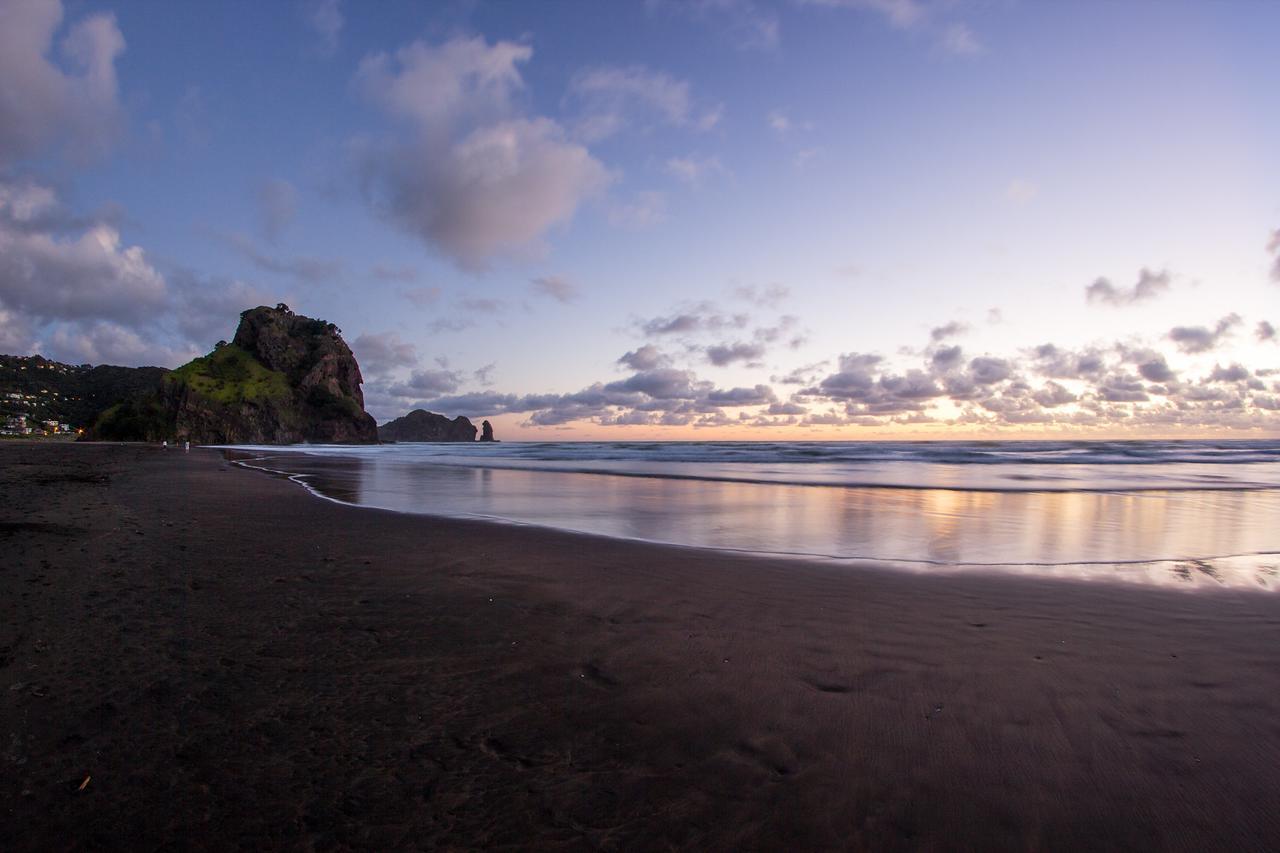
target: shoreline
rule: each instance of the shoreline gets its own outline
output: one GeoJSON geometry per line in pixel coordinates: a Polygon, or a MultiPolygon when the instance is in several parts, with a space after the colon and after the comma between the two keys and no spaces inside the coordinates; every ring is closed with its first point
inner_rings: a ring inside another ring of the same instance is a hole
{"type": "MultiPolygon", "coordinates": [[[[855,570],[870,568],[935,575],[946,573],[989,573],[1004,576],[1053,578],[1094,583],[1113,583],[1195,591],[1224,588],[1269,592],[1280,591],[1280,551],[1265,550],[1206,555],[1171,556],[1148,558],[1045,561],[1024,559],[993,561],[891,557],[868,554],[841,555],[832,553],[761,549],[674,541],[583,529],[551,523],[476,513],[452,513],[384,506],[341,497],[313,481],[335,471],[340,473],[359,462],[358,458],[329,452],[315,457],[300,449],[272,456],[235,447],[206,447],[221,454],[234,465],[293,482],[315,498],[358,509],[377,509],[411,516],[512,526],[615,541],[774,560],[840,567],[855,570]],[[288,459],[290,452],[311,458],[310,470],[289,470],[264,464],[274,459],[288,459]]],[[[794,483],[657,476],[647,474],[534,469],[539,474],[582,474],[650,479],[807,488],[794,483]]],[[[1055,491],[941,488],[942,492],[961,491],[1030,498],[1067,493],[1055,491]]],[[[489,466],[444,465],[445,470],[488,471],[525,471],[530,470],[489,466]]],[[[847,487],[859,491],[931,491],[922,487],[886,486],[847,487]]],[[[1126,490],[1123,494],[1197,491],[1177,488],[1154,490],[1126,490]]],[[[1209,492],[1271,491],[1275,489],[1221,488],[1198,490],[1209,492]]],[[[1083,489],[1075,492],[1089,494],[1111,492],[1083,489]]],[[[824,489],[833,485],[815,484],[824,489]]]]}
{"type": "Polygon", "coordinates": [[[119,846],[132,839],[206,847],[403,847],[706,848],[1264,849],[1280,844],[1280,822],[1268,794],[1280,783],[1280,603],[1270,595],[1222,589],[1189,591],[967,572],[942,575],[735,554],[317,501],[290,482],[227,464],[216,451],[109,445],[22,445],[0,444],[0,542],[12,555],[1,576],[0,711],[5,737],[0,832],[19,849],[119,846]]]}

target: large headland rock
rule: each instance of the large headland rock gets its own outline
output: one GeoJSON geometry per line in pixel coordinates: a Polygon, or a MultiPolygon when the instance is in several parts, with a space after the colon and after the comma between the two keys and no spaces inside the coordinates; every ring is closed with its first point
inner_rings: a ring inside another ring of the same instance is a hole
{"type": "Polygon", "coordinates": [[[232,342],[219,342],[212,352],[168,373],[157,393],[123,403],[108,410],[90,433],[91,437],[121,440],[181,440],[209,444],[377,443],[377,423],[364,409],[361,374],[355,358],[336,325],[294,313],[284,303],[272,308],[263,306],[244,311],[232,342]]]}
{"type": "Polygon", "coordinates": [[[451,420],[443,415],[418,409],[380,426],[378,432],[380,440],[399,442],[475,442],[477,433],[477,429],[469,419],[463,416],[459,416],[451,420]]]}

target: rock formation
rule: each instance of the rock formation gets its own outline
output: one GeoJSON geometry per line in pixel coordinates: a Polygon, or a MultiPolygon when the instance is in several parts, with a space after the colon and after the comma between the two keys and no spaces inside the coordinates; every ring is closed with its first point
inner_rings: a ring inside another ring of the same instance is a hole
{"type": "Polygon", "coordinates": [[[484,442],[493,442],[497,440],[494,437],[492,426],[488,420],[484,420],[482,423],[482,432],[479,441],[484,442]]]}
{"type": "Polygon", "coordinates": [[[262,306],[244,312],[232,343],[220,342],[212,352],[168,373],[156,395],[105,412],[93,431],[96,435],[143,440],[175,439],[205,444],[373,443],[377,441],[376,421],[364,411],[360,370],[352,353],[334,324],[297,315],[282,304],[274,308],[262,306]],[[144,434],[122,435],[121,420],[140,426],[129,428],[144,434]]]}
{"type": "Polygon", "coordinates": [[[473,442],[476,438],[477,429],[467,417],[459,416],[451,421],[443,415],[418,409],[380,426],[378,430],[378,438],[385,441],[406,442],[473,442]]]}

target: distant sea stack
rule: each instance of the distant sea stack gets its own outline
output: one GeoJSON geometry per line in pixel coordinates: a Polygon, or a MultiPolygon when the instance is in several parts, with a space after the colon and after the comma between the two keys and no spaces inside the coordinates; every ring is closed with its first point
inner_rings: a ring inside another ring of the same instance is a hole
{"type": "Polygon", "coordinates": [[[492,442],[496,441],[491,423],[487,420],[482,421],[482,430],[480,440],[482,442],[492,442]]]}
{"type": "Polygon", "coordinates": [[[220,342],[212,352],[167,374],[158,393],[108,409],[91,432],[92,437],[120,440],[187,440],[203,444],[377,443],[376,421],[364,411],[360,369],[352,353],[334,324],[295,314],[282,303],[274,308],[262,306],[244,312],[232,343],[220,342]]]}
{"type": "MultiPolygon", "coordinates": [[[[468,418],[461,415],[450,421],[446,416],[418,409],[378,427],[378,435],[381,440],[400,442],[472,442],[476,440],[477,429],[468,418]]],[[[492,430],[486,421],[488,440],[492,441],[492,430]]]]}

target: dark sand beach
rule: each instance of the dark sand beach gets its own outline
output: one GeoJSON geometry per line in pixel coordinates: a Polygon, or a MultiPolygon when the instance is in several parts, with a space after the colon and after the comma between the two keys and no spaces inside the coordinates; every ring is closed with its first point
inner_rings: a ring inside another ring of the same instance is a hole
{"type": "Polygon", "coordinates": [[[134,446],[3,443],[0,450],[0,847],[7,849],[471,849],[1264,850],[1280,848],[1280,598],[1271,592],[1165,591],[1133,586],[963,574],[940,576],[769,559],[640,544],[528,528],[403,515],[324,502],[284,479],[228,465],[219,452],[134,446]]]}

